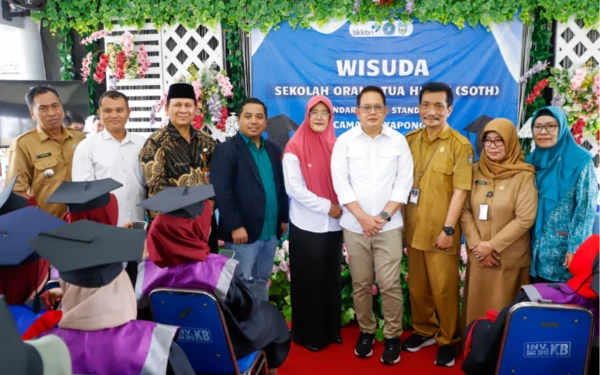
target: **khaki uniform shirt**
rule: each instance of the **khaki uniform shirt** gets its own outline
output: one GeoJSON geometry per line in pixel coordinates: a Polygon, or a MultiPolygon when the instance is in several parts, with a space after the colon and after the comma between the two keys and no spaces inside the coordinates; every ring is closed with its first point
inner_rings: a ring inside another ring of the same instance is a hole
{"type": "MultiPolygon", "coordinates": [[[[469,250],[482,241],[489,241],[494,250],[500,253],[500,267],[507,270],[525,267],[531,265],[531,249],[529,229],[534,225],[537,213],[538,199],[538,193],[535,183],[535,175],[531,172],[524,171],[504,180],[488,180],[475,165],[473,187],[465,203],[461,217],[461,225],[465,235],[469,250]],[[479,220],[481,207],[484,203],[488,205],[488,211],[487,220],[479,220]]],[[[471,265],[482,266],[471,251],[468,251],[471,265]]]]}
{"type": "Polygon", "coordinates": [[[52,139],[39,126],[23,134],[13,141],[8,152],[9,165],[6,182],[8,182],[17,175],[19,176],[14,188],[14,192],[23,192],[36,198],[37,206],[60,219],[67,210],[66,205],[56,204],[46,204],[46,200],[63,181],[71,181],[71,173],[73,156],[76,147],[85,137],[83,132],[73,129],[63,127],[63,136],[62,143],[52,139]],[[53,176],[46,177],[45,172],[50,175],[53,171],[53,176]]]}
{"type": "MultiPolygon", "coordinates": [[[[414,162],[414,183],[420,190],[418,201],[418,205],[411,204],[409,199],[406,210],[406,222],[405,227],[407,243],[410,247],[421,250],[434,250],[433,245],[443,229],[454,190],[471,190],[472,182],[473,149],[470,141],[453,128],[447,127],[434,140],[430,141],[424,128],[410,132],[406,137],[412,153],[414,162]],[[433,152],[432,158],[419,181],[419,171],[424,168],[433,152]]],[[[448,250],[450,254],[455,254],[461,243],[461,232],[457,222],[453,239],[454,247],[448,250]]]]}

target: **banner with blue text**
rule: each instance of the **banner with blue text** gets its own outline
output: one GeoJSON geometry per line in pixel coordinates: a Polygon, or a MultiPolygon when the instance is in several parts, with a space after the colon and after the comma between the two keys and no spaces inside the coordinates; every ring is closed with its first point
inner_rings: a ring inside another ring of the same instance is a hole
{"type": "Polygon", "coordinates": [[[251,36],[252,56],[252,95],[264,101],[267,106],[270,118],[283,114],[299,125],[303,122],[306,104],[311,96],[319,94],[330,98],[334,106],[334,125],[338,136],[359,123],[355,114],[356,98],[362,87],[369,85],[380,86],[386,94],[389,111],[385,123],[404,134],[422,126],[418,111],[418,95],[422,84],[431,81],[441,81],[450,85],[454,94],[453,111],[448,121],[453,127],[469,137],[474,144],[476,135],[490,118],[504,117],[516,122],[518,109],[518,83],[521,61],[522,23],[516,19],[509,23],[492,25],[488,30],[481,26],[459,29],[455,26],[429,22],[425,24],[417,22],[385,21],[382,26],[375,22],[353,25],[348,21],[332,21],[325,25],[293,30],[287,23],[282,23],[277,30],[271,30],[265,35],[254,29],[251,36]]]}

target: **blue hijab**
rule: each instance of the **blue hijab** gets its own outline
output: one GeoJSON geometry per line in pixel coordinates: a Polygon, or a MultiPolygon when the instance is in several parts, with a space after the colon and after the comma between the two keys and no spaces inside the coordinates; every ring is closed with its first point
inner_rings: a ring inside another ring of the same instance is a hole
{"type": "Polygon", "coordinates": [[[536,180],[539,192],[538,208],[534,234],[536,238],[541,238],[543,225],[549,218],[551,214],[560,201],[568,194],[576,183],[579,176],[591,159],[591,155],[583,148],[577,145],[568,128],[568,121],[566,115],[559,107],[549,106],[537,110],[532,119],[532,126],[542,110],[550,111],[559,124],[559,132],[557,142],[553,147],[544,149],[537,147],[525,160],[536,168],[536,180]]]}

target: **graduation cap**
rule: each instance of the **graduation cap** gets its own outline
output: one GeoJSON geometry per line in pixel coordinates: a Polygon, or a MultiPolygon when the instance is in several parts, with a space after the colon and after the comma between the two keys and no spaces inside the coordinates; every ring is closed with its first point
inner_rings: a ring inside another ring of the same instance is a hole
{"type": "Polygon", "coordinates": [[[2,373],[15,375],[43,374],[43,364],[41,356],[34,347],[23,343],[14,319],[3,296],[0,296],[0,332],[3,332],[0,336],[0,363],[2,366],[2,373]]]}
{"type": "Polygon", "coordinates": [[[65,181],[54,191],[46,201],[48,203],[66,204],[68,208],[69,212],[82,212],[99,208],[107,205],[110,201],[110,192],[123,186],[122,184],[110,178],[100,180],[76,182],[65,181]]]}
{"type": "Polygon", "coordinates": [[[294,132],[300,127],[293,120],[284,114],[281,114],[268,119],[267,126],[268,139],[272,141],[276,144],[283,150],[290,138],[290,132],[294,132]]]}
{"type": "Polygon", "coordinates": [[[193,86],[189,84],[185,83],[175,83],[170,85],[168,92],[167,99],[168,100],[176,98],[183,98],[192,99],[195,101],[197,100],[193,86]]]}
{"type": "Polygon", "coordinates": [[[155,195],[148,199],[139,203],[138,206],[152,211],[156,211],[173,216],[184,218],[192,218],[200,216],[204,209],[204,201],[215,195],[213,185],[206,185],[191,187],[167,187],[155,195]]]}
{"type": "Polygon", "coordinates": [[[0,193],[0,215],[2,215],[25,207],[28,203],[28,199],[20,195],[13,192],[14,186],[16,183],[18,175],[12,179],[0,193]]]}
{"type": "Polygon", "coordinates": [[[60,276],[65,282],[86,288],[97,288],[110,284],[123,270],[123,262],[141,260],[145,241],[145,232],[107,225],[86,220],[82,220],[48,232],[42,233],[28,242],[39,255],[48,260],[60,272],[60,276]]]}
{"type": "Polygon", "coordinates": [[[23,264],[32,263],[38,260],[38,256],[34,253],[34,249],[29,245],[28,241],[36,236],[40,233],[50,231],[67,225],[67,223],[35,207],[26,207],[0,216],[0,267],[6,267],[17,266],[23,264]]]}
{"type": "Polygon", "coordinates": [[[484,115],[482,115],[476,119],[468,125],[464,129],[467,133],[469,139],[469,133],[474,133],[476,136],[476,151],[477,155],[480,155],[483,148],[481,140],[481,135],[485,127],[490,121],[494,119],[494,118],[484,115]]]}
{"type": "Polygon", "coordinates": [[[593,274],[591,283],[591,287],[598,297],[599,295],[600,297],[599,290],[600,286],[599,267],[599,256],[600,254],[597,254],[594,260],[592,267],[592,274],[593,274]]]}

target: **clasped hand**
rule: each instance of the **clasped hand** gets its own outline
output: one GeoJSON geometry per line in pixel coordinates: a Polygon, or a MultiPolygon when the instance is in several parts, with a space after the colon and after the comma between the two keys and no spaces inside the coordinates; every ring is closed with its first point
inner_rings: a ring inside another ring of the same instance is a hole
{"type": "Polygon", "coordinates": [[[387,222],[387,221],[383,219],[379,216],[366,215],[366,216],[358,220],[363,230],[364,237],[369,237],[374,236],[380,232],[383,228],[387,222]]]}

